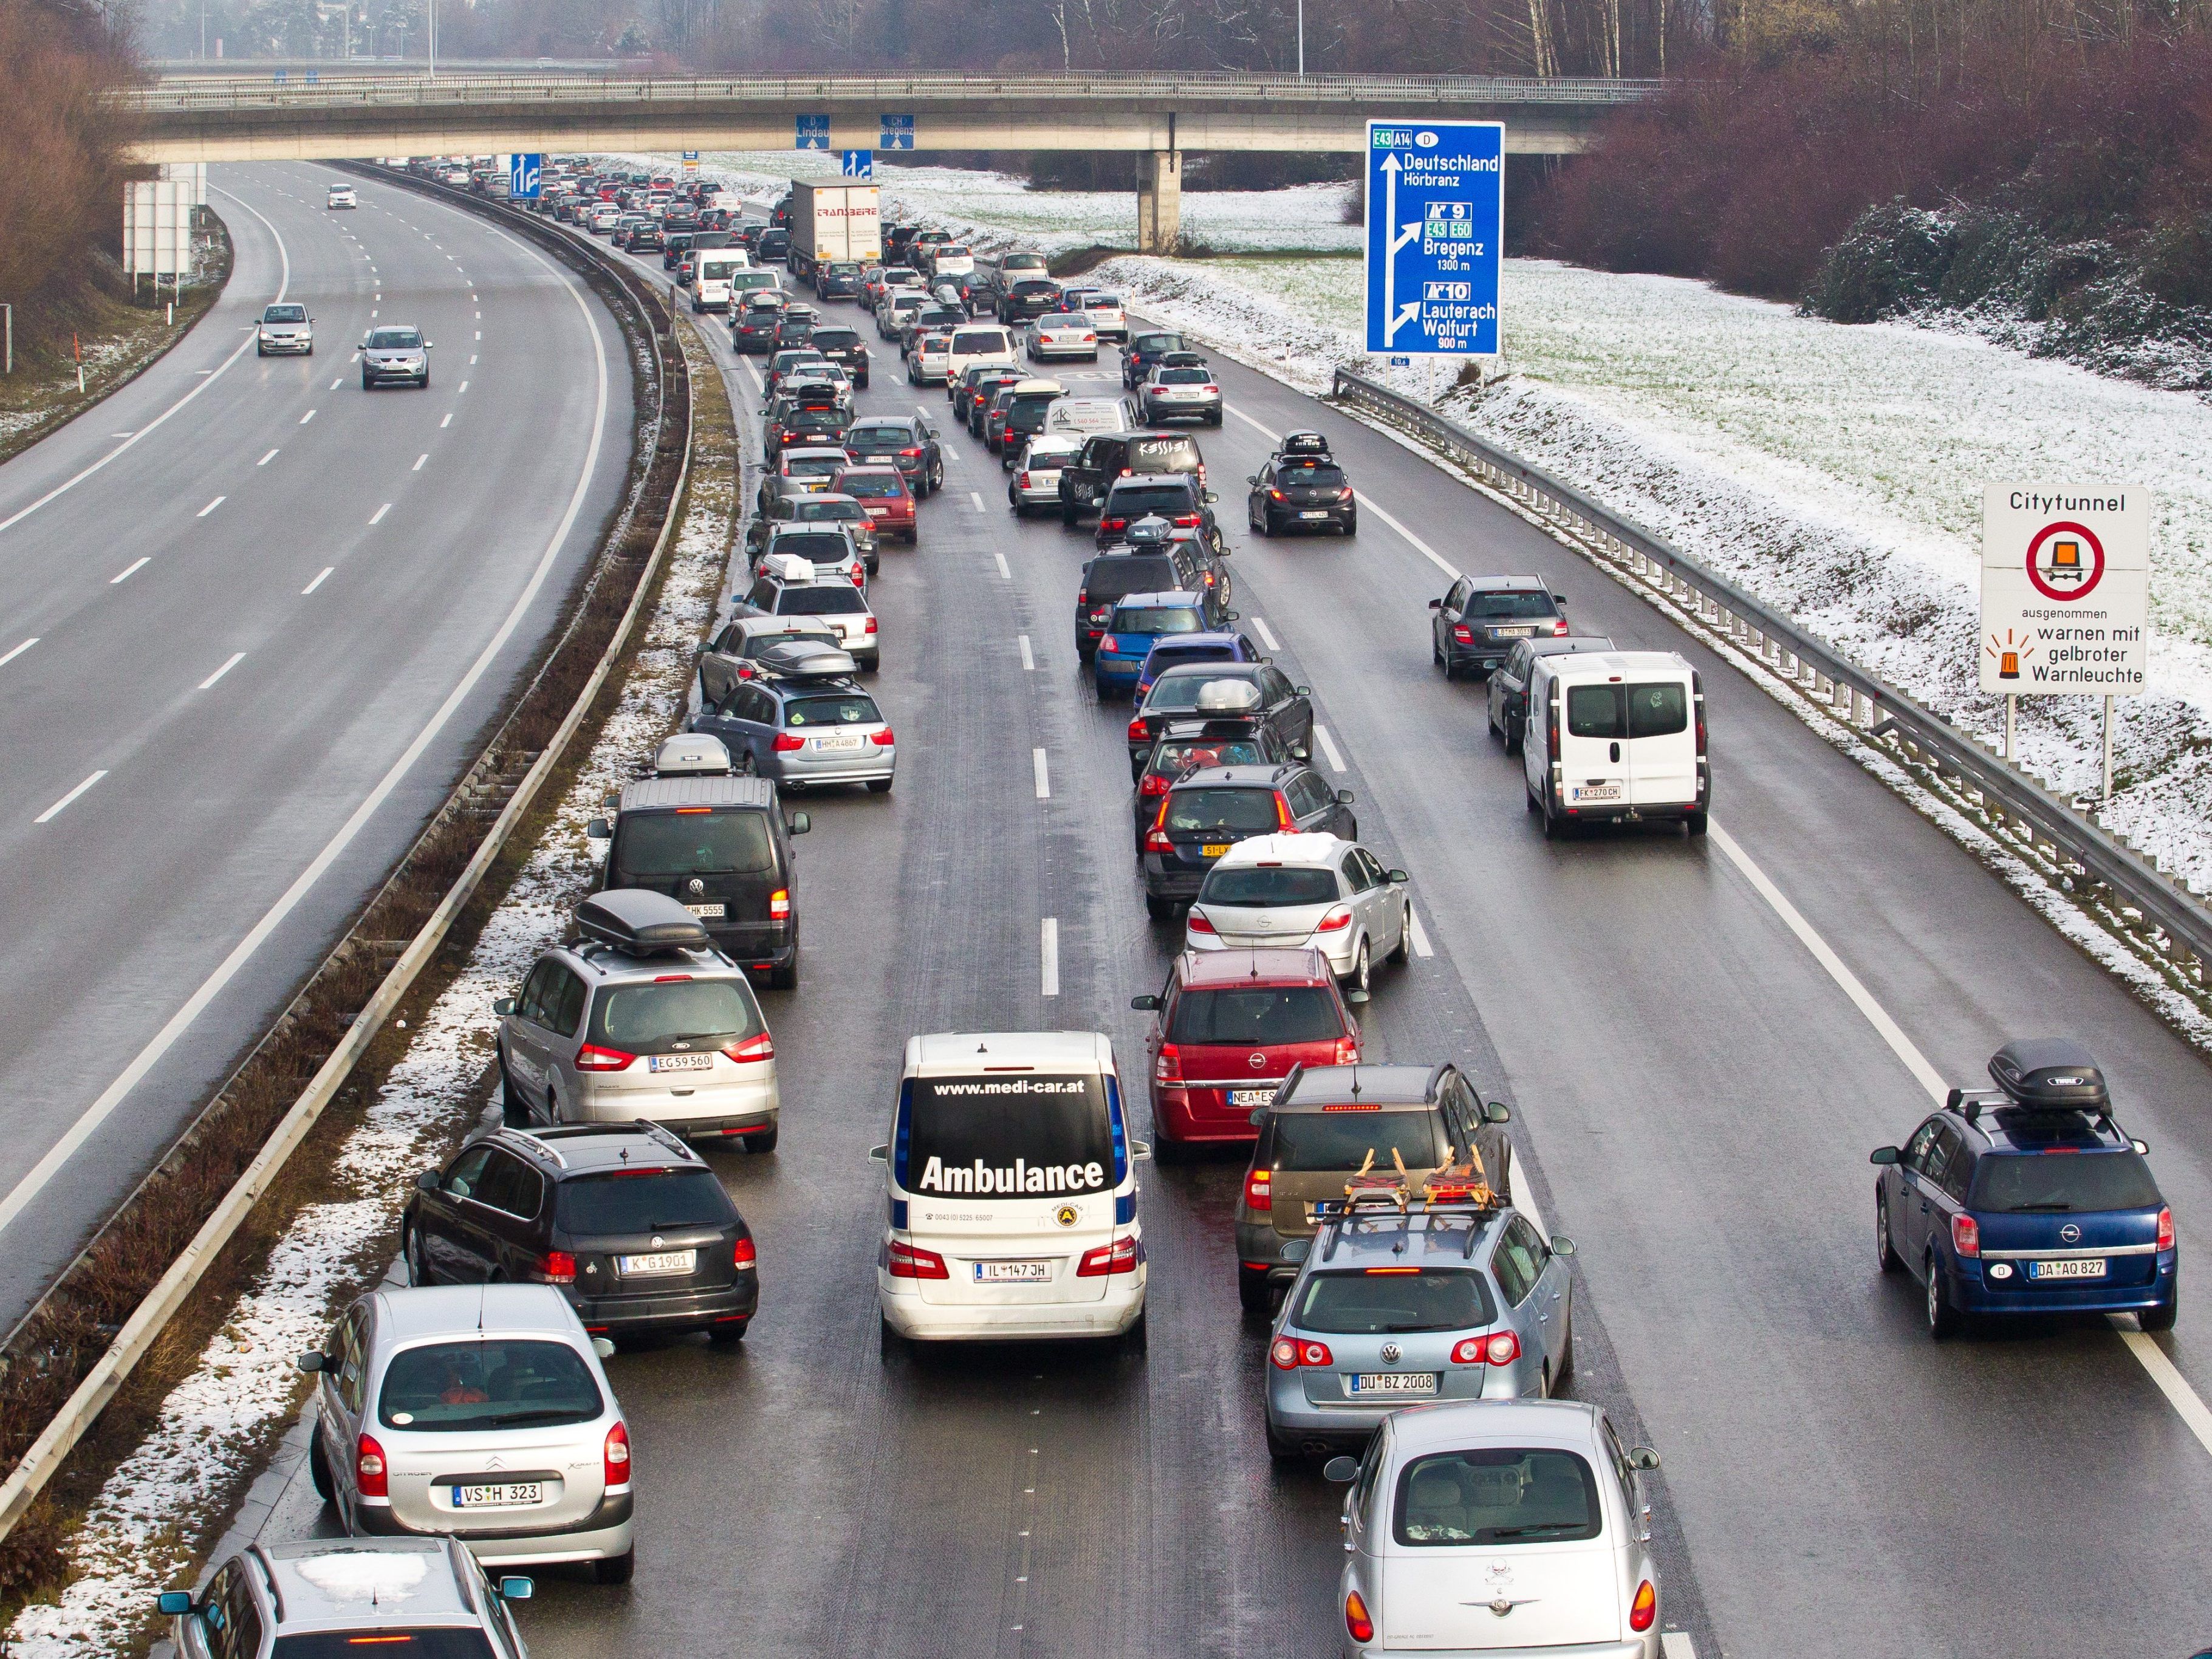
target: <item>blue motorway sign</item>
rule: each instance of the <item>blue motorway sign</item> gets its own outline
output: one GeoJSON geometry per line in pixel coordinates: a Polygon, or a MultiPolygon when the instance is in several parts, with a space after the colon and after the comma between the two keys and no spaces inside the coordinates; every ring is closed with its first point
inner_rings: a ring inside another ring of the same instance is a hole
{"type": "Polygon", "coordinates": [[[541,194],[544,156],[542,153],[513,153],[509,158],[509,194],[516,198],[537,199],[541,194]]]}
{"type": "Polygon", "coordinates": [[[848,150],[841,152],[841,175],[846,178],[858,179],[872,179],[872,150],[848,150]]]}
{"type": "Polygon", "coordinates": [[[911,113],[887,113],[880,116],[880,149],[912,150],[915,147],[915,116],[911,113]]]}
{"type": "Polygon", "coordinates": [[[795,148],[801,149],[814,149],[827,150],[830,147],[830,116],[824,114],[798,114],[795,118],[795,148]]]}
{"type": "Polygon", "coordinates": [[[1504,126],[1495,122],[1370,121],[1368,125],[1366,258],[1366,347],[1372,353],[1489,355],[1499,350],[1498,301],[1503,231],[1504,126]]]}

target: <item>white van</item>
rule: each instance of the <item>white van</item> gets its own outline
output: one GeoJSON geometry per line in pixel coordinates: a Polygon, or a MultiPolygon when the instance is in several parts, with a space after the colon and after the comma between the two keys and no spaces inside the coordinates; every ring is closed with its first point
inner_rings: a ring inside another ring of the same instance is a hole
{"type": "Polygon", "coordinates": [[[695,257],[690,308],[696,313],[728,311],[733,302],[733,277],[750,266],[750,256],[741,248],[711,249],[695,257]]]}
{"type": "Polygon", "coordinates": [[[908,1040],[890,1142],[870,1154],[887,1164],[888,1222],[878,1270],[882,1335],[887,1350],[899,1341],[1116,1337],[1142,1346],[1146,1274],[1133,1168],[1151,1150],[1130,1138],[1111,1042],[1100,1033],[1067,1032],[921,1035],[908,1040]]]}
{"type": "Polygon", "coordinates": [[[1113,397],[1063,397],[1047,406],[1043,430],[1046,434],[1085,435],[1135,431],[1140,424],[1133,400],[1127,396],[1113,397]]]}
{"type": "Polygon", "coordinates": [[[995,325],[980,324],[953,328],[951,334],[947,384],[957,386],[967,368],[984,364],[1000,363],[1018,367],[1018,350],[1012,331],[995,325]]]}
{"type": "Polygon", "coordinates": [[[1523,766],[1529,811],[1543,812],[1547,838],[1575,822],[1680,819],[1693,836],[1706,831],[1711,793],[1705,702],[1698,676],[1674,653],[1613,651],[1542,657],[1535,660],[1527,693],[1523,766]]]}

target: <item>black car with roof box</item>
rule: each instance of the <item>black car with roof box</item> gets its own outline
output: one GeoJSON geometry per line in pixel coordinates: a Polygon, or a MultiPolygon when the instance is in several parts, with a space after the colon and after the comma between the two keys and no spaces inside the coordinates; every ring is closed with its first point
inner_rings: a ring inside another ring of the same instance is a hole
{"type": "Polygon", "coordinates": [[[1225,544],[1212,507],[1215,499],[1199,477],[1188,473],[1173,472],[1156,474],[1133,473],[1114,478],[1109,484],[1094,533],[1095,544],[1103,549],[1124,538],[1135,523],[1150,516],[1163,519],[1170,528],[1195,531],[1206,546],[1218,552],[1225,544]]]}
{"type": "Polygon", "coordinates": [[[1358,839],[1351,791],[1335,791],[1309,766],[1297,761],[1270,766],[1234,766],[1194,773],[1172,785],[1145,836],[1140,859],[1148,914],[1155,920],[1165,920],[1196,896],[1212,863],[1234,843],[1260,835],[1327,832],[1348,842],[1358,839]]]}
{"type": "Polygon", "coordinates": [[[1309,689],[1294,684],[1271,659],[1255,662],[1214,662],[1170,667],[1158,677],[1129,722],[1126,737],[1133,768],[1140,767],[1158,737],[1173,723],[1182,722],[1232,703],[1243,705],[1242,717],[1267,730],[1291,759],[1308,760],[1312,739],[1313,715],[1309,689]],[[1249,687],[1240,694],[1207,693],[1206,687],[1218,685],[1249,687]]]}
{"type": "Polygon", "coordinates": [[[1196,438],[1187,433],[1139,431],[1091,434],[1062,469],[1059,486],[1063,525],[1073,526],[1083,515],[1100,510],[1111,483],[1126,477],[1185,474],[1195,477],[1202,489],[1206,479],[1206,465],[1196,438]]]}
{"type": "Polygon", "coordinates": [[[1100,555],[1085,563],[1075,602],[1075,642],[1079,659],[1087,662],[1095,655],[1117,602],[1133,593],[1178,591],[1196,592],[1203,590],[1203,578],[1189,550],[1170,547],[1156,553],[1113,552],[1100,555]]]}
{"type": "Polygon", "coordinates": [[[1012,281],[997,300],[996,313],[1001,323],[1025,322],[1050,312],[1058,302],[1061,290],[1059,283],[1042,276],[1024,276],[1012,281]]]}
{"type": "Polygon", "coordinates": [[[1334,530],[1348,538],[1357,534],[1357,505],[1354,491],[1340,466],[1325,449],[1320,452],[1282,453],[1270,458],[1259,472],[1248,477],[1248,525],[1258,534],[1273,537],[1290,529],[1334,530]]]}

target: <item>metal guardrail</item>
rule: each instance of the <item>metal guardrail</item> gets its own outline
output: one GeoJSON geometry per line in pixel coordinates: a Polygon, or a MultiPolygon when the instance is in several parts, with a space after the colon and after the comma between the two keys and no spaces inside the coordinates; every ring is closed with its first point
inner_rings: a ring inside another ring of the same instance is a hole
{"type": "Polygon", "coordinates": [[[1643,101],[1660,89],[1660,81],[1572,78],[1140,73],[1048,76],[927,75],[911,76],[586,77],[467,75],[438,76],[321,76],[312,81],[287,74],[281,81],[272,75],[174,77],[114,94],[113,106],[135,112],[166,114],[228,110],[437,106],[484,104],[655,103],[860,104],[892,110],[906,106],[964,108],[977,99],[1011,98],[1079,103],[1122,100],[1373,106],[1399,101],[1424,105],[1614,106],[1643,101]]]}
{"type": "Polygon", "coordinates": [[[1705,623],[1819,698],[1873,742],[1893,737],[1910,757],[1971,793],[1991,817],[2021,825],[2063,875],[2100,884],[2113,896],[2115,909],[2131,909],[2169,942],[2166,955],[2185,952],[2199,964],[2212,963],[2212,910],[2106,830],[1956,728],[1674,546],[1607,510],[1578,490],[1437,414],[1434,410],[1344,368],[1335,370],[1333,396],[1413,431],[1497,489],[1575,523],[1578,534],[1612,562],[1662,591],[1705,623]]]}

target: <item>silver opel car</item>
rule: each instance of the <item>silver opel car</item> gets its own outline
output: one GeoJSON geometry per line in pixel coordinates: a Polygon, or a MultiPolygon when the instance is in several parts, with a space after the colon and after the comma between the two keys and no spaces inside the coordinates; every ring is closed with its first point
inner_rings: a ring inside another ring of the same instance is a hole
{"type": "Polygon", "coordinates": [[[410,384],[425,389],[429,383],[428,351],[433,348],[417,328],[404,325],[390,325],[373,329],[362,343],[361,359],[362,387],[368,391],[387,382],[410,384]]]}
{"type": "Polygon", "coordinates": [[[381,1289],[359,1298],[340,1320],[325,1349],[300,1356],[301,1369],[317,1374],[317,1421],[309,1455],[312,1482],[351,1535],[451,1534],[482,1561],[503,1564],[590,1562],[600,1583],[627,1583],[635,1566],[630,1448],[621,1410],[599,1362],[613,1346],[590,1339],[565,1296],[551,1285],[496,1285],[381,1289]]]}
{"type": "Polygon", "coordinates": [[[313,346],[312,319],[304,305],[297,303],[277,303],[266,306],[258,325],[256,345],[258,356],[265,356],[273,353],[313,356],[313,346]]]}
{"type": "Polygon", "coordinates": [[[159,1610],[171,1620],[174,1652],[195,1659],[224,1653],[254,1659],[264,1652],[337,1654],[358,1646],[407,1648],[418,1659],[434,1654],[443,1659],[526,1653],[508,1603],[529,1598],[534,1586],[526,1576],[489,1580],[466,1549],[450,1536],[436,1538],[321,1539],[251,1546],[218,1566],[202,1591],[162,1591],[159,1610]]]}

